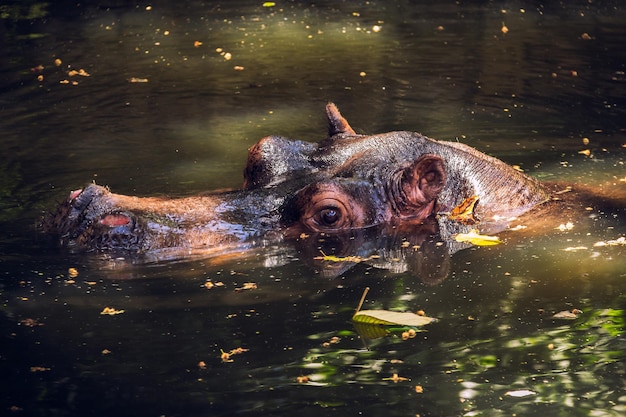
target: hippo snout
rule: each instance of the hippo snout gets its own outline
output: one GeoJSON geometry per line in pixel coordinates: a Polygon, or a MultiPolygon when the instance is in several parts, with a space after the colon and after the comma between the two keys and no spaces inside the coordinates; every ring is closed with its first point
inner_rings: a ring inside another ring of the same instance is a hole
{"type": "Polygon", "coordinates": [[[56,212],[44,220],[44,229],[60,236],[62,243],[82,249],[86,248],[98,250],[127,250],[138,251],[142,237],[142,232],[134,215],[119,209],[111,199],[111,193],[104,187],[92,184],[82,189],[71,191],[68,199],[60,205],[56,212]]]}

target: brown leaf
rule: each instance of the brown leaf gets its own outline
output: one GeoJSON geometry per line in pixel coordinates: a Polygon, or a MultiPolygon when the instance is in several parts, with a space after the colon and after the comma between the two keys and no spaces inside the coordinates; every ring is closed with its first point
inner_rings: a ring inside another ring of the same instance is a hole
{"type": "Polygon", "coordinates": [[[449,219],[460,223],[466,225],[472,225],[478,223],[479,221],[478,217],[476,216],[474,212],[479,201],[479,196],[472,196],[467,198],[459,205],[452,210],[448,216],[449,219]]]}

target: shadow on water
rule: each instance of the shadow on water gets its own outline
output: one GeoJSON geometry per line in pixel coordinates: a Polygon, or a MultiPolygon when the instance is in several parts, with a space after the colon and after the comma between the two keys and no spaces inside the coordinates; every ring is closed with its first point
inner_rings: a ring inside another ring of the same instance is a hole
{"type": "Polygon", "coordinates": [[[436,232],[404,236],[355,235],[335,240],[320,236],[209,258],[133,265],[92,254],[72,254],[43,239],[33,228],[40,213],[92,179],[121,193],[188,195],[209,189],[239,186],[247,148],[268,133],[318,142],[325,136],[322,106],[333,99],[361,132],[413,129],[438,139],[458,139],[498,157],[540,179],[583,184],[602,194],[624,191],[625,12],[619,2],[576,2],[556,5],[501,2],[379,2],[255,3],[157,2],[147,5],[28,1],[0,5],[0,100],[3,146],[0,164],[0,371],[4,377],[0,409],[11,415],[105,416],[114,415],[316,415],[329,412],[344,415],[529,415],[618,416],[626,411],[624,355],[625,229],[623,211],[594,209],[578,217],[558,217],[539,234],[512,231],[502,234],[503,245],[456,250],[441,243],[436,232]],[[371,287],[364,309],[424,312],[437,320],[404,341],[401,332],[364,342],[350,321],[364,287],[371,287]],[[100,314],[107,306],[120,314],[100,314]]]}

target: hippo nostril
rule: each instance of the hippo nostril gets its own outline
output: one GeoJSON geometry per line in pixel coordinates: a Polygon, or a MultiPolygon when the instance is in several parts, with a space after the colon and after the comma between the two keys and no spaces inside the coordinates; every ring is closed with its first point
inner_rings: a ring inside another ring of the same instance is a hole
{"type": "Polygon", "coordinates": [[[69,201],[71,202],[73,201],[82,193],[83,189],[78,189],[70,192],[70,194],[69,201]]]}
{"type": "Polygon", "coordinates": [[[104,216],[99,222],[100,224],[111,227],[125,226],[131,223],[131,218],[124,214],[117,213],[115,214],[109,214],[104,216]]]}

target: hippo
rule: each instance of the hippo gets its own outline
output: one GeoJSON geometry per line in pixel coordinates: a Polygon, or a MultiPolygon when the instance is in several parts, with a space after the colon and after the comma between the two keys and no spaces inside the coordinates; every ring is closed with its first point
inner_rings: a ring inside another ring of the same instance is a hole
{"type": "Polygon", "coordinates": [[[347,233],[373,236],[379,240],[390,234],[404,233],[408,236],[424,236],[446,229],[446,236],[469,227],[444,216],[472,196],[477,202],[473,213],[476,223],[470,227],[495,233],[506,228],[508,219],[517,217],[550,200],[551,192],[547,186],[499,160],[461,143],[435,140],[414,132],[400,131],[370,135],[357,134],[332,102],[326,105],[329,135],[317,144],[278,136],[266,136],[250,148],[241,189],[215,192],[182,198],[139,197],[116,194],[103,186],[92,184],[71,192],[55,211],[44,217],[43,230],[59,237],[61,242],[75,251],[90,251],[135,256],[150,255],[153,259],[180,258],[197,254],[212,254],[232,248],[248,248],[285,240],[303,240],[312,235],[339,240],[347,233]]]}

